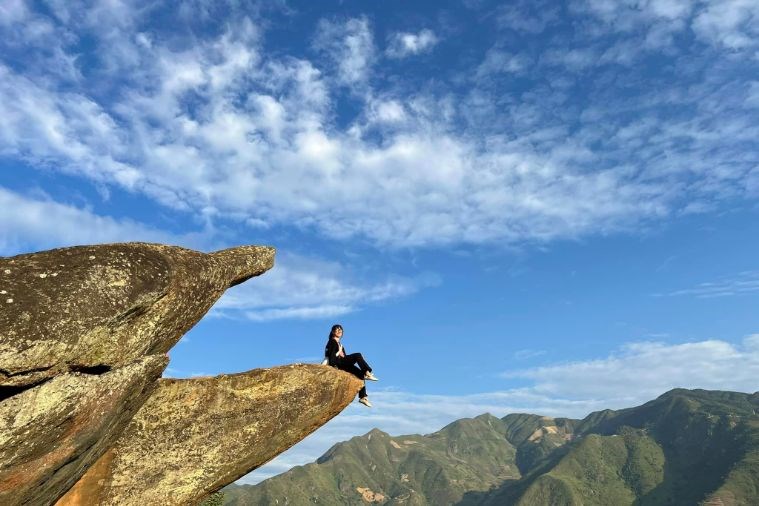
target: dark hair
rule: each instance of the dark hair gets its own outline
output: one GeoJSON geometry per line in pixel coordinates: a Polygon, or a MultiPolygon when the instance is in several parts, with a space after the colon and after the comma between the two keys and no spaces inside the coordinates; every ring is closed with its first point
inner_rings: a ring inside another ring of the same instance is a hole
{"type": "Polygon", "coordinates": [[[336,335],[336,332],[338,329],[341,330],[343,329],[341,325],[340,324],[336,324],[332,326],[329,337],[330,339],[336,335]]]}

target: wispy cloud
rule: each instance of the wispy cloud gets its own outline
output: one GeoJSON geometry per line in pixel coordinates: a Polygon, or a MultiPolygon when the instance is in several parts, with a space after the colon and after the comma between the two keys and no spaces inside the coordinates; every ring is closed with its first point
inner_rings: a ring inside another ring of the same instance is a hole
{"type": "MultiPolygon", "coordinates": [[[[575,2],[572,13],[592,14],[575,39],[550,41],[532,51],[491,46],[465,75],[482,77],[465,94],[439,79],[431,86],[394,85],[379,74],[373,28],[367,17],[321,20],[306,55],[267,51],[265,32],[253,18],[237,12],[221,33],[161,37],[148,30],[148,12],[117,1],[112,12],[101,2],[91,9],[69,1],[43,13],[14,2],[3,10],[5,18],[40,24],[33,34],[14,22],[0,23],[4,54],[0,68],[0,154],[143,194],[168,207],[261,227],[284,225],[340,239],[363,237],[378,245],[397,248],[469,243],[544,241],[624,230],[755,195],[759,187],[755,165],[759,127],[749,106],[756,90],[725,72],[707,72],[716,65],[736,70],[735,51],[751,51],[741,40],[752,34],[753,6],[728,1],[732,21],[719,23],[708,6],[648,3],[630,20],[602,2],[575,2]],[[649,18],[677,30],[673,20],[689,21],[700,17],[707,40],[720,39],[706,59],[678,58],[663,41],[644,50],[660,51],[681,78],[662,87],[634,72],[635,51],[644,51],[641,28],[649,18]],[[505,92],[499,81],[514,73],[530,84],[528,93],[505,92]],[[97,53],[85,59],[77,42],[89,36],[100,43],[97,53]],[[348,100],[350,113],[335,117],[348,100]]],[[[530,35],[559,20],[547,11],[519,3],[501,13],[502,28],[525,22],[530,35]]],[[[397,38],[405,51],[430,49],[434,36],[424,30],[397,38]]]]}
{"type": "Polygon", "coordinates": [[[514,352],[514,358],[518,360],[526,360],[547,354],[546,350],[528,349],[524,349],[514,352]]]}
{"type": "Polygon", "coordinates": [[[344,22],[340,21],[321,20],[318,26],[314,44],[315,48],[327,56],[337,70],[336,76],[341,84],[350,85],[365,83],[369,76],[375,52],[372,32],[367,18],[351,18],[344,22]]]}
{"type": "Polygon", "coordinates": [[[0,231],[0,254],[9,255],[27,252],[30,248],[34,250],[81,244],[128,241],[159,242],[190,245],[195,242],[199,242],[200,236],[182,236],[162,231],[128,219],[117,219],[107,216],[101,216],[88,209],[58,202],[44,194],[25,195],[13,192],[0,187],[0,222],[4,223],[0,231]]]}
{"type": "Polygon", "coordinates": [[[548,1],[540,1],[518,0],[499,7],[496,11],[495,16],[498,27],[502,30],[512,30],[519,33],[538,34],[544,31],[546,27],[558,20],[559,16],[559,8],[555,3],[548,1]]]}
{"type": "Polygon", "coordinates": [[[267,308],[254,311],[244,311],[245,317],[252,321],[266,321],[284,319],[320,319],[331,318],[353,312],[358,308],[352,305],[335,305],[321,304],[314,306],[279,308],[267,308]]]}
{"type": "Polygon", "coordinates": [[[691,288],[676,290],[672,292],[653,294],[658,297],[665,296],[694,296],[700,298],[705,298],[724,297],[749,294],[755,292],[759,292],[759,271],[745,271],[733,276],[725,277],[714,281],[701,283],[691,288]]]}
{"type": "Polygon", "coordinates": [[[750,0],[674,0],[650,2],[610,2],[602,0],[581,0],[573,3],[573,7],[579,11],[595,15],[608,24],[609,29],[625,32],[644,30],[648,42],[670,45],[672,41],[670,34],[683,32],[689,28],[705,42],[734,50],[748,49],[757,46],[759,6],[750,0]]]}
{"type": "Polygon", "coordinates": [[[496,74],[506,73],[519,74],[523,73],[527,67],[531,64],[531,60],[527,56],[512,53],[496,47],[492,47],[486,54],[484,59],[477,68],[475,76],[479,81],[489,76],[496,74]]]}
{"type": "Polygon", "coordinates": [[[666,390],[677,387],[747,391],[752,392],[757,389],[756,378],[759,373],[759,333],[745,338],[740,345],[718,340],[670,344],[658,342],[638,342],[627,344],[614,354],[602,359],[561,364],[502,373],[504,378],[517,378],[533,380],[534,384],[531,389],[534,393],[551,397],[575,399],[603,399],[615,408],[624,403],[634,403],[656,396],[666,390]]]}
{"type": "Polygon", "coordinates": [[[241,317],[256,321],[261,321],[290,318],[303,319],[328,318],[345,314],[358,310],[367,305],[408,296],[420,290],[440,283],[439,277],[429,272],[413,278],[390,276],[379,282],[363,280],[348,267],[336,262],[283,253],[278,256],[276,267],[254,283],[243,284],[229,289],[214,307],[210,315],[222,317],[241,317]]]}
{"type": "MultiPolygon", "coordinates": [[[[358,276],[349,266],[332,261],[280,251],[275,268],[251,283],[245,283],[229,289],[212,309],[210,316],[244,318],[254,321],[263,321],[281,319],[308,319],[329,318],[353,312],[369,305],[409,296],[420,290],[438,285],[441,281],[436,274],[429,272],[410,277],[385,274],[379,281],[358,276]]],[[[133,220],[100,215],[87,208],[58,202],[41,192],[26,195],[13,192],[0,187],[0,220],[4,224],[0,233],[0,255],[11,255],[50,248],[84,244],[134,241],[167,243],[198,249],[218,249],[223,247],[213,229],[181,234],[161,230],[133,220]]]]}
{"type": "Polygon", "coordinates": [[[756,379],[759,375],[759,333],[746,337],[739,345],[719,340],[671,344],[652,342],[629,343],[611,355],[600,359],[574,362],[504,372],[501,376],[531,381],[529,386],[461,396],[414,394],[410,392],[372,389],[370,393],[374,406],[370,411],[354,403],[341,414],[300,443],[271,462],[243,478],[242,482],[255,483],[299,465],[313,461],[334,444],[377,428],[396,436],[413,433],[425,434],[436,431],[454,420],[488,412],[500,417],[510,413],[524,413],[581,418],[593,411],[609,408],[616,409],[638,405],[652,399],[673,388],[700,388],[752,392],[757,389],[756,379]]]}
{"type": "Polygon", "coordinates": [[[692,26],[695,32],[703,38],[731,49],[756,48],[759,35],[759,7],[756,2],[748,0],[729,0],[720,2],[716,1],[707,2],[706,7],[702,8],[694,18],[692,26]]]}
{"type": "Polygon", "coordinates": [[[416,33],[403,32],[395,33],[390,37],[388,46],[386,50],[386,54],[392,58],[402,58],[430,51],[438,42],[438,38],[432,30],[428,29],[423,29],[416,33]]]}

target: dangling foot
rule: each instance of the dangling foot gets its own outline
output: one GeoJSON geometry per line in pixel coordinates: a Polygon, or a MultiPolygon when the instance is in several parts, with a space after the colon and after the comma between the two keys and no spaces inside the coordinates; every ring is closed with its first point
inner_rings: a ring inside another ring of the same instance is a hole
{"type": "Polygon", "coordinates": [[[367,372],[366,371],[364,378],[365,380],[378,381],[378,378],[373,375],[371,371],[367,372]]]}
{"type": "Polygon", "coordinates": [[[372,407],[372,404],[369,402],[368,397],[363,397],[359,399],[359,401],[362,405],[363,404],[368,407],[372,407]]]}

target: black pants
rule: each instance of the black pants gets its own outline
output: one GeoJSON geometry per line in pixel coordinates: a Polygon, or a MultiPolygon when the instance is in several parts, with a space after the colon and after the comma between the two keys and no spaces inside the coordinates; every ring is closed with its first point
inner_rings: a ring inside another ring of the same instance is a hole
{"type": "MultiPolygon", "coordinates": [[[[363,380],[366,372],[372,372],[371,368],[364,359],[361,353],[352,353],[354,354],[349,354],[344,357],[338,357],[337,368],[350,373],[363,380]]],[[[359,399],[367,396],[365,385],[359,392],[359,399]]]]}

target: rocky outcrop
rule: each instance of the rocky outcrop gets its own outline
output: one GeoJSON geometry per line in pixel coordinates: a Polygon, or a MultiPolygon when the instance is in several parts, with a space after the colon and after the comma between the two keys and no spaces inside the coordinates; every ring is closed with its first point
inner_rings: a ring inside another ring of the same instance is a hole
{"type": "Polygon", "coordinates": [[[140,407],[152,392],[168,360],[163,354],[140,359],[116,370],[100,374],[66,373],[11,397],[0,403],[0,504],[48,504],[71,487],[87,468],[97,460],[115,441],[140,407]]]}
{"type": "Polygon", "coordinates": [[[266,271],[273,266],[274,248],[258,246],[244,246],[207,254],[182,248],[155,244],[126,243],[66,248],[0,259],[0,387],[7,393],[72,370],[122,366],[142,356],[165,353],[204,315],[227,288],[266,271]]]}
{"type": "Polygon", "coordinates": [[[116,505],[173,504],[196,504],[206,496],[263,464],[305,437],[340,412],[354,399],[363,383],[350,374],[320,365],[292,365],[222,376],[182,380],[162,379],[154,393],[138,412],[116,443],[59,502],[58,506],[93,504],[116,505]]]}
{"type": "MultiPolygon", "coordinates": [[[[166,352],[205,314],[226,289],[273,267],[274,248],[259,246],[243,246],[209,254],[160,244],[127,243],[66,248],[0,259],[0,505],[51,504],[61,497],[114,443],[159,384],[158,380],[167,363],[166,352]]],[[[211,403],[202,408],[211,411],[218,407],[211,403]]]]}

